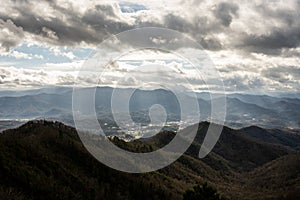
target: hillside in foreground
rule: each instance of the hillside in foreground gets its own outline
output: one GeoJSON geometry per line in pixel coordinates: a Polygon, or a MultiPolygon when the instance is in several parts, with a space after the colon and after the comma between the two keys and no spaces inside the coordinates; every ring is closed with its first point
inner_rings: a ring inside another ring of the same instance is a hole
{"type": "MultiPolygon", "coordinates": [[[[298,149],[286,142],[282,146],[278,133],[276,142],[270,139],[265,142],[257,138],[255,134],[249,133],[250,129],[244,130],[235,130],[225,127],[217,144],[211,153],[205,159],[199,159],[197,156],[209,123],[200,123],[197,136],[194,142],[185,154],[178,161],[163,169],[155,172],[143,174],[130,174],[116,171],[105,166],[92,157],[86,150],[79,139],[75,129],[56,122],[37,121],[37,123],[29,122],[18,128],[5,131],[0,134],[0,197],[7,199],[146,199],[182,199],[184,192],[197,184],[206,182],[218,190],[221,195],[228,199],[300,199],[300,157],[298,149]]],[[[156,149],[166,144],[174,137],[174,133],[165,131],[146,141],[135,141],[127,143],[117,138],[112,139],[115,144],[125,149],[137,152],[144,152],[156,149]]],[[[290,135],[283,135],[286,141],[290,135]]],[[[299,139],[299,134],[291,137],[299,139]]]]}

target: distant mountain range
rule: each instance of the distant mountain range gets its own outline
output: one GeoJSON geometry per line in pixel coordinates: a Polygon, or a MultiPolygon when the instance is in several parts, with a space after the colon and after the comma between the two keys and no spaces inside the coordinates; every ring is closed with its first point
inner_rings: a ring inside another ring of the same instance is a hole
{"type": "MultiPolygon", "coordinates": [[[[7,199],[150,199],[182,199],[184,191],[191,188],[195,185],[206,182],[217,190],[225,199],[300,199],[300,158],[299,149],[300,133],[293,131],[282,131],[275,129],[264,129],[254,126],[237,130],[225,127],[218,142],[212,152],[203,159],[198,159],[198,153],[206,133],[209,123],[205,122],[199,124],[197,136],[187,152],[171,165],[158,171],[144,174],[130,174],[116,171],[105,166],[93,158],[86,150],[80,141],[74,128],[66,126],[58,122],[39,121],[29,122],[16,129],[7,130],[0,134],[0,197],[7,199]]],[[[169,143],[175,135],[175,132],[164,131],[146,140],[135,140],[128,143],[115,137],[111,138],[112,142],[124,149],[135,152],[148,152],[153,151],[169,143]]],[[[189,132],[189,128],[182,131],[189,132]]]]}
{"type": "MultiPolygon", "coordinates": [[[[238,128],[255,125],[267,128],[300,128],[300,99],[296,98],[282,97],[276,97],[264,95],[236,94],[228,94],[226,98],[227,102],[226,109],[227,107],[226,125],[231,127],[238,128]]],[[[0,120],[29,119],[39,118],[54,119],[73,125],[72,110],[72,88],[56,87],[58,88],[46,88],[34,90],[16,91],[0,91],[0,120]]],[[[130,108],[133,120],[139,120],[149,123],[148,111],[151,105],[156,104],[160,104],[165,107],[168,116],[167,121],[175,121],[180,119],[180,106],[175,96],[172,92],[161,89],[156,90],[136,90],[130,101],[130,108]]],[[[96,91],[95,98],[97,115],[100,119],[113,119],[110,108],[111,104],[111,96],[114,88],[106,87],[99,87],[96,91]]],[[[209,93],[196,93],[197,99],[199,104],[201,117],[198,121],[209,121],[210,111],[211,106],[209,93]]],[[[124,94],[131,92],[131,89],[118,89],[124,94]]],[[[83,91],[91,90],[91,88],[82,88],[83,91]]],[[[186,98],[192,98],[187,91],[186,98]]],[[[121,96],[119,101],[122,101],[121,96]]]]}

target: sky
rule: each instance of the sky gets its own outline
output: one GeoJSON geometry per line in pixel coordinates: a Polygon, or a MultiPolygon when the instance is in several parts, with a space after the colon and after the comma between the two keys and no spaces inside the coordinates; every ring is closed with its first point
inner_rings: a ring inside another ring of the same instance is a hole
{"type": "MultiPolygon", "coordinates": [[[[83,1],[73,0],[8,0],[1,3],[0,12],[0,89],[16,89],[52,86],[73,86],[76,81],[78,72],[89,58],[98,51],[99,44],[114,35],[133,29],[147,27],[156,27],[172,29],[188,36],[201,45],[214,64],[219,73],[227,92],[249,92],[262,93],[277,92],[300,93],[300,0],[258,0],[250,1],[242,0],[238,1],[214,0],[135,0],[119,1],[87,0],[83,1]]],[[[163,82],[183,84],[188,77],[193,87],[200,91],[205,89],[201,80],[194,76],[195,72],[187,70],[186,63],[181,60],[160,53],[143,50],[130,55],[111,63],[107,70],[106,76],[98,80],[98,84],[112,86],[116,84],[131,87],[139,85],[143,82],[157,79],[158,64],[174,68],[174,72],[165,71],[163,82]],[[156,70],[147,70],[148,79],[143,79],[145,72],[139,77],[135,66],[146,64],[156,70]],[[135,74],[133,78],[125,78],[126,73],[135,74]]],[[[89,85],[90,80],[97,77],[91,73],[86,79],[81,79],[82,85],[89,85]]]]}

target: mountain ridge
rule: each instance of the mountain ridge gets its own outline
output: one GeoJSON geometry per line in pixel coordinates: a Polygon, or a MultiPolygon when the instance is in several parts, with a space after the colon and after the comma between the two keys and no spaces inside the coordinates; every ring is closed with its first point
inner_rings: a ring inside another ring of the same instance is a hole
{"type": "MultiPolygon", "coordinates": [[[[184,191],[199,183],[206,182],[218,189],[221,195],[229,199],[264,199],[264,197],[279,198],[282,192],[276,190],[276,186],[268,188],[253,188],[253,183],[264,183],[264,178],[268,175],[251,177],[251,173],[258,174],[259,170],[269,165],[274,166],[288,165],[294,162],[274,162],[278,159],[291,156],[299,157],[299,153],[283,147],[278,147],[263,142],[259,143],[236,130],[225,127],[220,139],[211,153],[205,159],[198,159],[198,153],[208,122],[199,124],[199,130],[195,141],[184,155],[171,165],[158,171],[144,174],[129,174],[116,171],[105,166],[93,158],[85,149],[79,139],[75,129],[58,122],[51,122],[43,120],[29,122],[18,128],[4,131],[0,135],[0,189],[5,195],[9,190],[25,198],[39,199],[43,197],[47,199],[61,199],[71,197],[75,199],[99,199],[103,198],[118,199],[171,199],[181,199],[184,191]],[[247,156],[256,154],[257,161],[255,157],[247,156]]],[[[170,141],[175,133],[166,131],[146,141],[137,140],[129,143],[116,138],[112,140],[117,146],[137,152],[145,152],[153,150],[170,141]]],[[[290,188],[289,181],[293,180],[292,185],[297,189],[299,173],[294,166],[292,174],[296,179],[282,179],[282,183],[286,188],[290,188]]],[[[286,197],[298,194],[296,190],[292,190],[290,195],[288,191],[286,197]]],[[[281,172],[284,178],[285,171],[281,172]]]]}
{"type": "MultiPolygon", "coordinates": [[[[251,125],[258,125],[267,128],[300,128],[300,115],[298,111],[300,108],[300,99],[294,99],[254,95],[236,95],[230,94],[226,96],[227,104],[226,108],[227,112],[225,123],[229,127],[240,128],[251,125]],[[265,99],[269,99],[267,102],[263,103],[265,99]]],[[[59,88],[57,89],[48,89],[40,90],[40,93],[34,92],[23,91],[24,96],[5,97],[5,92],[0,90],[0,119],[10,119],[45,118],[50,119],[55,118],[59,121],[68,122],[72,120],[72,88],[59,88]],[[56,109],[56,112],[51,112],[51,109],[56,109]]],[[[161,104],[165,109],[168,115],[173,116],[172,118],[178,119],[180,116],[180,104],[172,92],[162,89],[154,90],[136,90],[130,100],[129,107],[131,113],[143,111],[146,115],[151,106],[155,104],[161,104]]],[[[111,118],[111,97],[113,88],[109,87],[97,87],[95,97],[97,116],[105,118],[105,115],[111,118]]],[[[199,121],[209,120],[211,109],[211,101],[200,93],[196,93],[198,103],[200,110],[200,117],[199,121]]],[[[148,120],[147,116],[137,115],[134,119],[148,120]]],[[[120,89],[124,95],[133,90],[131,89],[120,89]]],[[[81,88],[80,91],[88,91],[94,88],[81,88]]],[[[184,98],[193,98],[187,91],[184,98]]]]}

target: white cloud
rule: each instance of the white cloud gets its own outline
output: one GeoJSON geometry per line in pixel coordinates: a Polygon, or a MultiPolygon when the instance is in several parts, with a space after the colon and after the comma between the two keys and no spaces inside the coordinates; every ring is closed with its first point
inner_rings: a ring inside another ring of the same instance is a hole
{"type": "Polygon", "coordinates": [[[66,52],[62,51],[59,47],[51,47],[49,50],[56,56],[62,56],[67,58],[71,60],[75,59],[77,57],[73,54],[74,53],[70,51],[66,52]]]}
{"type": "Polygon", "coordinates": [[[43,70],[52,71],[59,71],[64,72],[68,71],[75,72],[79,71],[82,66],[84,62],[84,60],[80,60],[76,61],[61,63],[47,63],[43,66],[42,67],[43,70]]]}
{"type": "MultiPolygon", "coordinates": [[[[1,79],[2,86],[13,84],[19,85],[70,84],[74,79],[74,73],[80,69],[84,61],[72,61],[77,59],[72,50],[64,51],[62,47],[87,46],[94,48],[105,39],[113,34],[134,28],[152,26],[170,28],[188,35],[201,44],[208,52],[221,74],[228,90],[254,88],[268,90],[290,90],[299,91],[299,78],[298,73],[300,62],[300,16],[299,12],[300,4],[298,0],[277,0],[271,1],[257,0],[253,1],[195,0],[166,0],[158,2],[154,0],[126,0],[131,3],[142,5],[146,8],[135,12],[127,13],[121,12],[120,1],[70,1],[66,0],[46,1],[31,0],[33,1],[3,1],[0,10],[0,50],[2,56],[7,56],[19,59],[31,59],[36,58],[43,59],[42,55],[26,53],[12,49],[25,41],[49,47],[54,55],[61,56],[69,59],[70,63],[48,63],[40,66],[44,73],[40,74],[36,71],[27,71],[23,69],[3,68],[15,76],[7,75],[1,79]]],[[[133,69],[134,65],[123,64],[125,60],[138,61],[152,59],[158,60],[157,55],[144,51],[137,56],[133,55],[125,56],[121,62],[110,66],[107,77],[101,79],[102,83],[110,85],[115,83],[123,74],[133,69]]],[[[183,83],[181,79],[168,72],[163,79],[172,83],[183,83]]],[[[178,64],[177,70],[185,76],[194,79],[194,84],[198,81],[191,71],[182,70],[178,64]]],[[[137,77],[125,79],[124,85],[138,84],[143,81],[137,77]]],[[[152,42],[158,44],[166,43],[163,38],[152,38],[152,42]]],[[[81,80],[85,84],[93,82],[94,75],[81,80]]],[[[161,60],[174,59],[168,54],[159,54],[161,60]]],[[[149,79],[145,77],[145,73],[140,72],[148,82],[155,77],[153,73],[147,73],[149,79]]],[[[4,62],[0,66],[9,66],[13,64],[4,62]]],[[[149,64],[146,60],[142,64],[149,64]]],[[[137,76],[137,72],[131,71],[137,76]]]]}
{"type": "Polygon", "coordinates": [[[38,59],[42,59],[44,58],[43,55],[33,54],[21,52],[16,50],[12,50],[11,52],[4,52],[0,54],[2,56],[10,57],[18,59],[25,59],[30,60],[34,58],[38,59]]]}
{"type": "Polygon", "coordinates": [[[26,88],[46,86],[53,85],[72,85],[76,76],[76,73],[72,72],[66,73],[62,73],[59,71],[49,71],[39,70],[27,69],[11,67],[1,67],[0,70],[1,77],[0,78],[0,88],[5,89],[15,89],[26,88]]]}

